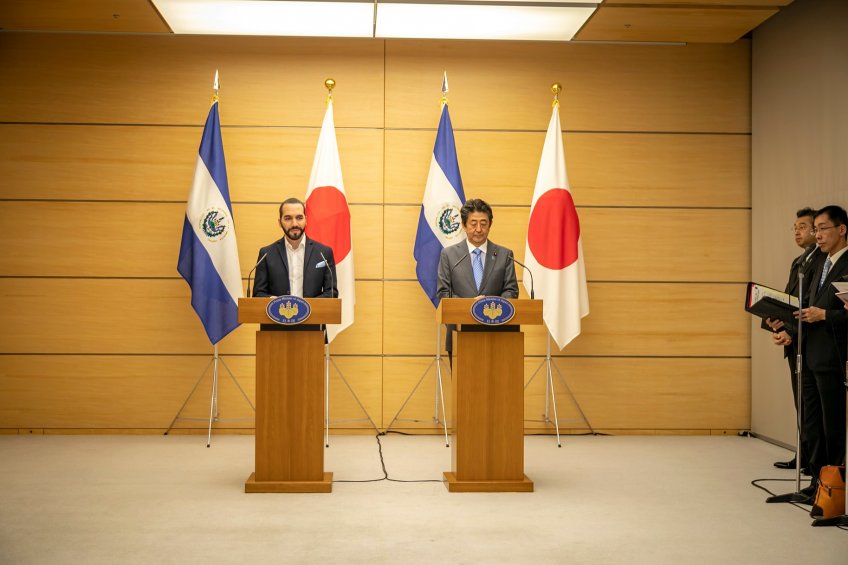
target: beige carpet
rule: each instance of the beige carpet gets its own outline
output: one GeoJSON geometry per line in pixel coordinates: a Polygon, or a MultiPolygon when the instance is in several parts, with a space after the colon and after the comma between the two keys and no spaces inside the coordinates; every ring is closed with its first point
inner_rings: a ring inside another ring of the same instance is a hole
{"type": "MultiPolygon", "coordinates": [[[[754,478],[793,478],[793,472],[773,469],[772,462],[790,455],[785,450],[756,439],[730,437],[566,437],[560,450],[552,437],[526,437],[526,472],[536,485],[535,494],[449,494],[441,482],[407,483],[382,481],[367,483],[335,483],[332,494],[243,494],[243,484],[253,466],[253,436],[214,436],[212,449],[205,448],[205,436],[0,436],[0,563],[329,563],[360,564],[475,563],[664,564],[668,563],[751,564],[848,563],[848,530],[810,527],[810,517],[798,506],[764,504],[765,493],[749,484],[754,478]]],[[[390,435],[382,438],[385,466],[391,478],[437,480],[450,465],[450,451],[440,437],[390,435]]],[[[382,477],[377,441],[369,436],[333,436],[325,465],[338,482],[382,477]]],[[[793,491],[794,482],[766,482],[775,493],[793,491]]]]}

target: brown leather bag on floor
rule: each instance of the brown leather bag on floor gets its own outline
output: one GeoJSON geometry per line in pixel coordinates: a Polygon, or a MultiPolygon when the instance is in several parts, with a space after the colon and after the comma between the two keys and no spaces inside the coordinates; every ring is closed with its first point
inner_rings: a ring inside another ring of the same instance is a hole
{"type": "Polygon", "coordinates": [[[821,468],[815,500],[809,515],[815,518],[830,518],[843,515],[845,514],[845,467],[829,466],[821,468]]]}

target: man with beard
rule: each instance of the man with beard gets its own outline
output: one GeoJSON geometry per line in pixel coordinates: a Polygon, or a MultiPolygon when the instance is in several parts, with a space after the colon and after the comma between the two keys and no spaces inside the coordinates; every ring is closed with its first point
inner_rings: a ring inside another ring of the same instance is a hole
{"type": "MultiPolygon", "coordinates": [[[[797,211],[793,229],[795,243],[804,250],[791,264],[789,278],[784,291],[789,294],[798,297],[798,272],[802,272],[804,276],[803,280],[804,290],[808,290],[811,283],[812,275],[824,260],[824,254],[818,250],[813,232],[813,219],[816,213],[812,208],[807,207],[797,211]]],[[[797,351],[795,342],[798,327],[784,327],[783,321],[765,319],[762,327],[777,333],[784,331],[791,340],[789,344],[784,346],[784,356],[788,362],[790,370],[791,382],[796,409],[799,395],[796,370],[797,364],[797,351]]],[[[802,424],[801,443],[800,447],[801,457],[801,468],[806,469],[810,451],[804,436],[802,424]]],[[[779,461],[774,463],[775,467],[783,469],[796,469],[796,461],[794,457],[791,461],[779,461]]],[[[804,360],[803,379],[812,378],[807,368],[806,360],[804,360]]]]}
{"type": "Polygon", "coordinates": [[[259,250],[259,262],[256,268],[254,294],[257,297],[291,295],[306,298],[333,298],[339,296],[335,283],[335,263],[332,249],[316,241],[308,239],[304,234],[307,222],[304,203],[296,198],[289,198],[280,205],[278,222],[284,233],[285,237],[259,250]]]}

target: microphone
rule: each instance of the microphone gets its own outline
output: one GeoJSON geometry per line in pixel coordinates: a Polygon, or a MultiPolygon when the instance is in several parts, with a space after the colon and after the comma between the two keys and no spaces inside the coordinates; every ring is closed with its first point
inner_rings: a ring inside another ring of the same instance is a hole
{"type": "Polygon", "coordinates": [[[448,284],[448,288],[449,294],[448,298],[453,298],[452,287],[452,273],[455,268],[463,261],[469,256],[469,252],[465,252],[467,253],[461,258],[453,264],[449,270],[448,284]]]}
{"type": "MultiPolygon", "coordinates": [[[[508,259],[521,266],[527,271],[530,276],[531,281],[530,298],[533,299],[535,298],[534,288],[534,284],[532,272],[527,266],[520,262],[510,253],[508,256],[508,259]]],[[[495,257],[497,254],[495,252],[495,257]]]]}
{"type": "Polygon", "coordinates": [[[331,269],[328,261],[322,252],[319,251],[322,261],[316,264],[315,267],[316,269],[326,268],[330,275],[331,281],[331,297],[335,299],[336,295],[335,284],[332,269],[331,269]]]}
{"type": "Polygon", "coordinates": [[[806,265],[811,259],[818,249],[818,245],[813,245],[809,253],[805,255],[803,254],[796,259],[795,264],[797,266],[802,265],[806,265]]]}
{"type": "Polygon", "coordinates": [[[259,265],[265,259],[269,252],[266,252],[256,263],[249,273],[247,280],[247,297],[250,298],[251,294],[250,286],[251,276],[259,265]]]}

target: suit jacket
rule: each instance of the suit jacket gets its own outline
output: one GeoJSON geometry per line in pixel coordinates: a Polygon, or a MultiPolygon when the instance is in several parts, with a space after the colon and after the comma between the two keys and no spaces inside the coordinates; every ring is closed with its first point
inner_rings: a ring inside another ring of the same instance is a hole
{"type": "MultiPolygon", "coordinates": [[[[803,253],[794,259],[790,267],[790,271],[788,280],[785,286],[784,292],[797,297],[798,293],[798,274],[800,268],[804,275],[803,287],[809,291],[810,285],[816,285],[819,280],[813,277],[815,271],[823,265],[826,255],[818,248],[815,243],[805,249],[803,253]]],[[[795,347],[795,343],[797,332],[797,325],[783,327],[792,338],[794,343],[784,347],[784,357],[794,357],[796,353],[795,347]]],[[[772,331],[763,318],[761,327],[768,331],[772,331]]],[[[804,292],[804,303],[807,304],[807,300],[808,292],[804,292]]]]}
{"type": "Polygon", "coordinates": [[[459,243],[446,248],[441,251],[439,266],[437,295],[441,298],[454,297],[472,298],[479,295],[496,296],[507,298],[518,298],[518,288],[514,262],[511,259],[513,252],[488,240],[481,287],[478,292],[474,279],[472,267],[472,259],[465,239],[459,243]]]}
{"type": "MultiPolygon", "coordinates": [[[[330,298],[339,296],[336,285],[336,267],[332,249],[316,241],[306,238],[305,245],[303,280],[303,297],[308,298],[330,298]],[[329,263],[330,268],[316,266],[323,261],[322,253],[329,263]]],[[[259,297],[268,296],[280,296],[290,294],[289,269],[284,238],[259,250],[259,259],[267,253],[264,260],[260,262],[256,268],[255,281],[253,296],[259,297]]]]}
{"type": "Polygon", "coordinates": [[[825,321],[805,324],[806,335],[803,346],[806,353],[806,364],[813,372],[834,371],[843,372],[848,350],[848,312],[844,308],[844,304],[836,295],[836,290],[831,283],[842,280],[848,273],[848,252],[845,252],[831,268],[822,286],[818,288],[824,265],[824,261],[817,267],[810,280],[809,305],[827,310],[825,321]]]}

